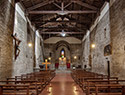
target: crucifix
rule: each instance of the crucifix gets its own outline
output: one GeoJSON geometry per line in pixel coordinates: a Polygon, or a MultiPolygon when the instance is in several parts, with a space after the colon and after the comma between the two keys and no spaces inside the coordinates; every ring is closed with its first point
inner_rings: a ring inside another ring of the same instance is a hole
{"type": "Polygon", "coordinates": [[[15,60],[19,55],[20,51],[19,47],[21,40],[20,40],[16,37],[16,33],[15,35],[11,35],[15,41],[15,60]]]}
{"type": "Polygon", "coordinates": [[[48,62],[47,63],[47,58],[44,63],[41,64],[45,64],[46,68],[47,71],[47,68],[48,70],[47,65],[52,63],[48,62]]]}

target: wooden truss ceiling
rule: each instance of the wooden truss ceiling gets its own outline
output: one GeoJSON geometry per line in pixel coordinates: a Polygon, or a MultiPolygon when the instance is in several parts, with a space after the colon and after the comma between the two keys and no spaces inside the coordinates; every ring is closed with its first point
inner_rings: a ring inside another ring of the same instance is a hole
{"type": "Polygon", "coordinates": [[[102,7],[106,0],[16,0],[18,1],[23,5],[26,10],[26,13],[33,24],[35,24],[36,28],[40,30],[40,34],[42,35],[44,39],[55,36],[59,36],[59,32],[60,34],[63,29],[66,33],[67,31],[68,36],[71,36],[76,37],[80,39],[82,39],[86,32],[86,30],[88,30],[98,15],[99,15],[101,7],[102,7]]]}

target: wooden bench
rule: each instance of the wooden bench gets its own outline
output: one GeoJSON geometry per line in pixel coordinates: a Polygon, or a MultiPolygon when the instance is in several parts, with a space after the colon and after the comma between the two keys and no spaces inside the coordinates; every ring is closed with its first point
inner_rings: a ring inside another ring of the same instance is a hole
{"type": "Polygon", "coordinates": [[[22,85],[8,84],[2,84],[4,85],[0,85],[0,95],[32,95],[32,93],[29,93],[29,85],[22,85]],[[20,91],[21,91],[21,92],[20,93],[20,91]]]}
{"type": "Polygon", "coordinates": [[[29,85],[29,89],[33,92],[34,92],[34,94],[38,95],[44,88],[42,82],[39,82],[35,80],[21,80],[23,81],[19,80],[15,81],[16,80],[9,80],[5,81],[0,81],[0,82],[5,83],[8,85],[12,85],[10,84],[14,85],[18,85],[22,84],[20,85],[25,84],[29,85]]]}
{"type": "MultiPolygon", "coordinates": [[[[120,85],[121,86],[120,82],[121,84],[121,82],[125,82],[125,80],[87,80],[87,85],[85,86],[86,90],[86,94],[89,95],[91,95],[89,94],[95,91],[95,85],[103,85],[101,86],[106,85],[120,85]]],[[[109,90],[110,92],[110,88],[108,88],[109,90]]],[[[104,91],[104,86],[103,89],[104,91]]],[[[106,87],[106,89],[107,89],[107,88],[106,87]]],[[[118,88],[117,87],[117,89],[118,89],[118,88]]]]}
{"type": "MultiPolygon", "coordinates": [[[[8,79],[4,81],[0,81],[1,83],[5,83],[6,84],[2,85],[1,86],[0,92],[2,93],[3,89],[6,93],[7,89],[10,90],[14,90],[9,88],[13,88],[11,87],[15,88],[13,87],[19,88],[18,86],[20,85],[24,86],[22,85],[28,85],[28,89],[30,90],[29,93],[33,92],[32,93],[33,95],[37,95],[45,88],[48,83],[49,85],[49,82],[53,79],[55,75],[55,71],[42,71],[44,72],[39,72],[24,74],[20,76],[15,76],[15,78],[6,78],[8,79]]],[[[17,88],[16,93],[20,92],[18,93],[23,93],[19,91],[21,91],[21,86],[20,89],[18,89],[17,88]]],[[[11,93],[7,95],[11,95],[11,94],[13,95],[13,93],[11,93]]],[[[0,94],[0,95],[4,95],[2,94],[0,94]]],[[[29,95],[28,93],[27,95],[29,95]]]]}
{"type": "MultiPolygon", "coordinates": [[[[91,95],[92,92],[92,95],[95,95],[96,94],[96,90],[97,88],[101,89],[98,87],[96,88],[94,88],[98,85],[102,85],[103,88],[101,90],[104,89],[104,90],[107,89],[110,91],[111,90],[109,89],[114,87],[110,85],[119,85],[115,87],[116,86],[114,86],[118,91],[118,89],[122,89],[122,92],[118,93],[114,93],[108,92],[108,94],[104,93],[102,95],[125,95],[123,94],[124,90],[123,91],[124,86],[122,86],[121,87],[120,82],[125,82],[125,80],[118,80],[118,77],[109,77],[106,75],[99,74],[91,72],[89,72],[82,70],[72,70],[72,71],[71,75],[74,80],[83,90],[84,92],[85,90],[87,95],[91,95]],[[107,85],[105,88],[104,85],[107,85]]],[[[100,95],[102,94],[100,93],[98,94],[100,95]]],[[[97,91],[99,92],[101,92],[99,91],[97,91]]]]}
{"type": "Polygon", "coordinates": [[[96,84],[95,87],[95,95],[107,95],[105,94],[112,95],[125,95],[125,86],[124,85],[116,84],[96,84]],[[101,89],[110,88],[110,92],[101,92],[99,91],[100,87],[101,89]],[[111,91],[111,88],[115,89],[114,88],[119,89],[121,89],[117,91],[115,90],[115,92],[111,91]]]}
{"type": "Polygon", "coordinates": [[[82,78],[79,84],[79,85],[82,89],[83,90],[84,90],[86,85],[89,85],[87,84],[88,80],[92,81],[90,80],[102,80],[100,81],[107,80],[105,81],[110,80],[118,80],[118,78],[116,77],[104,78],[106,77],[102,78],[104,77],[100,78],[90,77],[84,77],[86,78],[82,78]]]}
{"type": "Polygon", "coordinates": [[[93,78],[91,79],[96,78],[108,78],[108,76],[104,75],[91,72],[89,72],[82,70],[74,70],[76,71],[72,71],[71,75],[75,82],[79,85],[81,85],[81,83],[84,79],[85,81],[85,78],[93,78]]]}

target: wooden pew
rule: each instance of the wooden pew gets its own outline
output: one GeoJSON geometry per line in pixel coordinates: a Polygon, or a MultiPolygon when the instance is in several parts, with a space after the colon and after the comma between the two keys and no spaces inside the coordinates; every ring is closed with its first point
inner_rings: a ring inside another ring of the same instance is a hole
{"type": "Polygon", "coordinates": [[[125,86],[124,85],[116,84],[96,84],[95,87],[95,91],[96,89],[95,94],[96,95],[107,95],[105,94],[112,95],[125,95],[125,86]],[[110,92],[100,92],[99,89],[100,87],[101,89],[104,88],[102,89],[109,88],[110,88],[110,92]],[[113,88],[119,89],[121,89],[116,92],[116,89],[115,92],[111,92],[111,88],[115,89],[113,88]],[[119,91],[120,91],[120,92],[119,93],[119,91]]]}
{"type": "Polygon", "coordinates": [[[125,95],[124,92],[125,94],[124,86],[121,86],[120,84],[121,82],[125,82],[125,80],[118,80],[118,78],[116,77],[109,77],[106,75],[99,74],[91,72],[89,72],[82,70],[72,70],[72,71],[71,75],[75,82],[85,91],[86,91],[86,95],[91,95],[90,93],[92,93],[92,95],[94,95],[98,92],[100,94],[97,95],[108,95],[112,94],[110,95],[125,95]],[[100,87],[102,87],[104,89],[108,89],[110,91],[110,89],[115,87],[117,89],[122,89],[122,92],[118,93],[111,93],[109,92],[108,94],[106,93],[100,93],[99,92],[100,92],[100,87]],[[95,91],[94,93],[92,92],[95,91]]]}
{"type": "Polygon", "coordinates": [[[30,95],[33,93],[29,93],[29,85],[22,85],[8,84],[2,84],[4,85],[0,85],[0,95],[30,95]],[[9,90],[7,92],[3,92],[6,90],[9,90]],[[21,91],[22,90],[21,94],[19,91],[21,91]]]}
{"type": "Polygon", "coordinates": [[[72,72],[71,75],[75,82],[79,85],[80,85],[82,80],[84,80],[84,78],[107,78],[109,76],[104,75],[91,72],[89,72],[82,70],[76,70],[72,72]]]}
{"type": "Polygon", "coordinates": [[[29,90],[33,92],[34,92],[35,95],[38,95],[43,89],[43,85],[42,87],[43,84],[35,80],[15,80],[17,81],[13,80],[9,80],[5,81],[0,81],[1,82],[6,84],[7,85],[12,85],[10,84],[15,85],[21,85],[19,84],[23,85],[21,84],[29,85],[29,90]]]}
{"type": "Polygon", "coordinates": [[[4,81],[0,81],[1,82],[6,84],[2,85],[1,86],[0,92],[2,93],[3,87],[6,88],[4,86],[10,85],[9,86],[9,87],[13,87],[12,86],[17,88],[20,84],[21,85],[25,85],[24,84],[29,86],[29,90],[32,92],[33,91],[35,91],[35,94],[33,95],[38,95],[40,91],[41,91],[45,88],[47,84],[49,84],[51,80],[55,77],[55,70],[51,70],[47,71],[43,71],[31,73],[25,74],[20,75],[22,76],[15,76],[15,78],[6,78],[8,79],[4,81]],[[16,86],[17,84],[17,87],[16,86]]]}
{"type": "Polygon", "coordinates": [[[49,82],[54,78],[55,74],[55,72],[53,71],[45,71],[43,72],[38,72],[26,74],[24,74],[20,76],[15,76],[15,78],[7,78],[7,80],[31,80],[29,79],[33,80],[31,79],[36,80],[40,79],[45,81],[45,80],[49,82]]]}
{"type": "MultiPolygon", "coordinates": [[[[86,90],[86,94],[89,95],[91,95],[89,94],[94,92],[92,91],[96,91],[95,87],[99,85],[102,85],[104,91],[104,87],[106,87],[107,84],[107,87],[110,87],[110,86],[113,87],[110,85],[116,85],[116,88],[118,84],[120,88],[121,86],[121,84],[119,83],[125,82],[125,80],[87,80],[86,90]],[[109,85],[109,86],[108,86],[108,85],[109,85]]],[[[105,89],[109,89],[110,92],[110,88],[107,88],[105,89]]],[[[118,87],[117,89],[119,89],[118,87]]]]}
{"type": "Polygon", "coordinates": [[[89,84],[87,84],[88,80],[92,81],[90,80],[102,80],[100,81],[105,80],[118,80],[118,78],[116,77],[109,77],[111,78],[106,77],[108,78],[104,77],[100,78],[96,77],[98,78],[92,77],[84,77],[86,78],[82,78],[79,84],[79,86],[82,88],[83,92],[86,86],[87,85],[89,84]]]}

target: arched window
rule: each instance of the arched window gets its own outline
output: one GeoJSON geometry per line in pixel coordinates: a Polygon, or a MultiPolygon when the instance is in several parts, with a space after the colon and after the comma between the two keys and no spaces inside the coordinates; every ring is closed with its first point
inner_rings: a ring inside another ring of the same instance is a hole
{"type": "Polygon", "coordinates": [[[63,48],[61,51],[60,57],[63,58],[65,57],[65,50],[63,48]]]}

